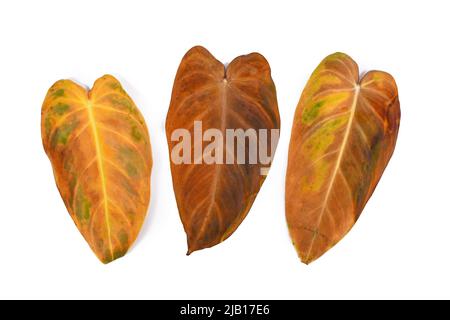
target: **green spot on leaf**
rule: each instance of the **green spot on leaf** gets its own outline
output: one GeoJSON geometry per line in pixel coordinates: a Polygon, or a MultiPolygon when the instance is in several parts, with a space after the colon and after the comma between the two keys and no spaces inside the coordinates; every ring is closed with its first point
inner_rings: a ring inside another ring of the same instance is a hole
{"type": "Polygon", "coordinates": [[[75,176],[73,176],[69,183],[70,197],[69,201],[71,205],[73,201],[74,189],[76,185],[77,181],[77,177],[75,176]]]}
{"type": "Polygon", "coordinates": [[[307,108],[303,111],[302,120],[303,123],[308,124],[312,122],[317,116],[321,107],[324,105],[325,101],[320,101],[316,103],[311,107],[307,108]]]}
{"type": "Polygon", "coordinates": [[[50,134],[52,127],[53,123],[53,119],[49,116],[51,115],[47,115],[45,119],[45,125],[44,123],[45,127],[46,135],[48,136],[50,134]]]}
{"type": "Polygon", "coordinates": [[[126,147],[123,147],[118,150],[117,157],[118,161],[122,164],[125,169],[127,173],[130,177],[134,177],[138,176],[140,171],[144,169],[144,164],[139,154],[135,149],[126,147]]]}
{"type": "Polygon", "coordinates": [[[123,247],[128,247],[128,244],[129,240],[128,235],[124,229],[121,229],[119,233],[118,234],[118,238],[120,242],[123,247]]]}
{"type": "Polygon", "coordinates": [[[63,97],[65,93],[64,89],[60,89],[56,90],[53,94],[53,97],[63,97]]]}
{"type": "Polygon", "coordinates": [[[132,128],[132,132],[131,134],[134,140],[138,142],[142,139],[142,135],[138,128],[136,127],[138,126],[133,126],[132,128]]]}
{"type": "Polygon", "coordinates": [[[111,82],[110,84],[109,82],[109,87],[113,90],[115,90],[121,87],[119,83],[115,82],[111,82]]]}
{"type": "Polygon", "coordinates": [[[114,258],[117,259],[122,257],[126,254],[127,250],[116,249],[114,252],[114,258]]]}
{"type": "Polygon", "coordinates": [[[138,172],[137,168],[132,164],[131,163],[127,163],[126,168],[127,172],[130,177],[134,177],[137,176],[138,172]]]}
{"type": "Polygon", "coordinates": [[[82,190],[81,191],[79,186],[79,190],[76,199],[75,204],[75,208],[77,217],[80,221],[84,221],[89,220],[90,217],[91,203],[85,196],[82,190]]]}
{"type": "Polygon", "coordinates": [[[70,135],[77,126],[78,125],[78,121],[72,121],[72,122],[64,124],[59,128],[57,128],[52,138],[51,139],[51,144],[52,148],[56,147],[56,145],[61,144],[65,145],[66,144],[68,140],[70,135]]]}
{"type": "Polygon", "coordinates": [[[123,110],[124,109],[133,114],[137,113],[133,105],[127,98],[121,97],[117,97],[117,94],[116,96],[112,96],[110,99],[111,104],[115,107],[117,107],[123,110]]]}
{"type": "Polygon", "coordinates": [[[67,112],[70,108],[71,107],[67,104],[58,103],[57,105],[53,106],[53,110],[56,114],[61,116],[62,115],[67,112]]]}

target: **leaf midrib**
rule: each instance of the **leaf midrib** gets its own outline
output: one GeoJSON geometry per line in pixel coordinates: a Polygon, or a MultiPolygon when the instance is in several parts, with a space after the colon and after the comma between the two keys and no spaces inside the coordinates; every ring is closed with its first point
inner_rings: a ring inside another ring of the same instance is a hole
{"type": "Polygon", "coordinates": [[[114,254],[112,246],[111,231],[109,215],[108,200],[108,196],[106,184],[106,180],[104,166],[103,156],[100,143],[99,132],[95,117],[93,104],[89,96],[86,104],[86,108],[88,112],[88,117],[89,121],[93,134],[95,147],[95,151],[97,156],[97,163],[102,191],[104,210],[105,222],[107,230],[108,239],[108,243],[111,256],[111,260],[114,260],[114,254]]]}
{"type": "MultiPolygon", "coordinates": [[[[210,203],[196,238],[197,242],[203,232],[206,226],[206,222],[210,219],[213,207],[216,200],[218,185],[219,178],[221,174],[222,168],[223,165],[215,165],[214,176],[212,183],[212,191],[210,199],[210,203]]],[[[226,128],[226,123],[227,119],[226,115],[227,107],[227,92],[228,82],[225,77],[222,82],[218,85],[221,91],[220,112],[221,110],[220,116],[221,122],[220,127],[220,131],[224,132],[226,128]]],[[[188,253],[193,252],[190,248],[188,253]]]]}
{"type": "Polygon", "coordinates": [[[348,144],[348,141],[353,123],[360,91],[360,87],[359,84],[356,84],[353,90],[355,91],[351,107],[350,112],[348,123],[346,129],[336,162],[327,190],[322,206],[321,211],[318,217],[317,225],[316,230],[313,234],[308,251],[305,257],[305,261],[308,262],[310,258],[311,252],[318,234],[318,230],[320,227],[324,214],[326,210],[330,194],[332,189],[341,165],[342,159],[346,148],[348,144]]]}

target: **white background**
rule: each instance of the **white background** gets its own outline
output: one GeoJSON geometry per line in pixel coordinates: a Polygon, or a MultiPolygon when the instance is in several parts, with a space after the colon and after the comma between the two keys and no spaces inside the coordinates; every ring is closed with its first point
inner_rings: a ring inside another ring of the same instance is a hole
{"type": "Polygon", "coordinates": [[[291,1],[111,1],[40,1],[1,1],[0,10],[0,298],[272,298],[450,298],[450,275],[449,146],[450,108],[448,97],[450,77],[449,1],[291,1]],[[188,49],[197,44],[205,46],[221,61],[228,62],[239,55],[258,50],[269,60],[276,85],[281,116],[281,138],[271,171],[246,219],[231,238],[216,247],[185,256],[186,242],[173,194],[164,125],[175,74],[182,57],[188,49]],[[362,71],[378,69],[390,72],[397,81],[402,112],[401,126],[396,149],[384,175],[356,225],[346,237],[320,259],[308,266],[301,264],[290,241],[284,217],[284,179],[292,118],[301,92],[312,71],[325,56],[336,51],[346,52],[357,61],[362,71]],[[142,111],[150,130],[154,161],[151,207],[137,243],[125,257],[107,265],[100,263],[84,241],[68,215],[55,185],[49,160],[43,151],[40,134],[40,108],[47,90],[58,79],[71,78],[89,86],[106,72],[117,77],[142,111]]]}

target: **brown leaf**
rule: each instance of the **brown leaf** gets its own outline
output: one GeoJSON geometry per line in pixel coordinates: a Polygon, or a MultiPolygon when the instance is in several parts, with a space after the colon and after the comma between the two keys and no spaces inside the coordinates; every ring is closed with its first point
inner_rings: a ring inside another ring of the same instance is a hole
{"type": "Polygon", "coordinates": [[[370,71],[360,79],[357,64],[345,54],[335,53],[325,58],[312,74],[303,92],[296,111],[291,136],[286,182],[286,216],[291,237],[298,253],[303,262],[310,263],[319,257],[343,238],[355,223],[375,188],[394,150],[400,121],[400,110],[396,83],[390,74],[379,71],[370,71]]]}
{"type": "MultiPolygon", "coordinates": [[[[202,132],[206,133],[207,129],[215,128],[225,138],[227,129],[279,129],[280,124],[275,87],[270,74],[270,68],[264,57],[257,53],[237,57],[226,67],[212,56],[207,50],[201,47],[194,47],[184,56],[179,67],[174,84],[171,102],[166,122],[166,131],[171,157],[171,167],[174,189],[180,214],[188,240],[188,253],[216,245],[230,236],[245,218],[265,178],[260,172],[270,165],[250,164],[248,160],[241,164],[236,163],[226,164],[214,163],[210,164],[203,162],[204,154],[195,151],[194,121],[202,121],[202,132]],[[174,154],[178,152],[178,139],[172,140],[172,134],[183,127],[193,140],[181,154],[192,161],[179,164],[174,163],[174,154]]],[[[217,159],[225,161],[226,156],[237,158],[237,149],[227,144],[222,154],[214,153],[217,159]]],[[[199,142],[199,149],[207,155],[212,155],[206,146],[211,142],[199,142]]],[[[269,155],[272,150],[270,142],[272,137],[269,132],[266,139],[259,137],[259,142],[267,142],[269,155]]],[[[246,159],[250,158],[249,142],[245,146],[246,159]]]]}
{"type": "Polygon", "coordinates": [[[150,177],[152,162],[150,140],[145,122],[138,109],[117,80],[113,76],[106,75],[96,81],[90,92],[70,80],[59,80],[49,90],[42,107],[42,136],[44,148],[52,164],[57,186],[71,216],[81,233],[97,256],[102,262],[107,263],[124,255],[137,237],[146,214],[150,196],[150,177]]]}

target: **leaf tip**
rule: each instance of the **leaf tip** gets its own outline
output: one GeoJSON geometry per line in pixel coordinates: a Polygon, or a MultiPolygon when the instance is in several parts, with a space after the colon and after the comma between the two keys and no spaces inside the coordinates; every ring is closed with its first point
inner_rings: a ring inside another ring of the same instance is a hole
{"type": "Polygon", "coordinates": [[[198,248],[190,244],[188,244],[188,249],[186,255],[187,256],[189,256],[194,252],[200,249],[198,249],[198,248]]]}
{"type": "Polygon", "coordinates": [[[297,245],[294,241],[293,243],[294,247],[297,253],[298,257],[303,264],[308,265],[317,259],[318,257],[310,253],[312,252],[309,251],[307,252],[303,250],[299,247],[297,245]]]}
{"type": "Polygon", "coordinates": [[[300,259],[303,264],[308,265],[312,262],[315,260],[312,258],[306,257],[302,257],[301,255],[300,259]]]}
{"type": "Polygon", "coordinates": [[[126,250],[117,250],[115,251],[113,257],[111,254],[103,255],[104,256],[97,255],[98,259],[105,265],[106,265],[121,258],[126,254],[128,249],[124,249],[126,250]]]}

